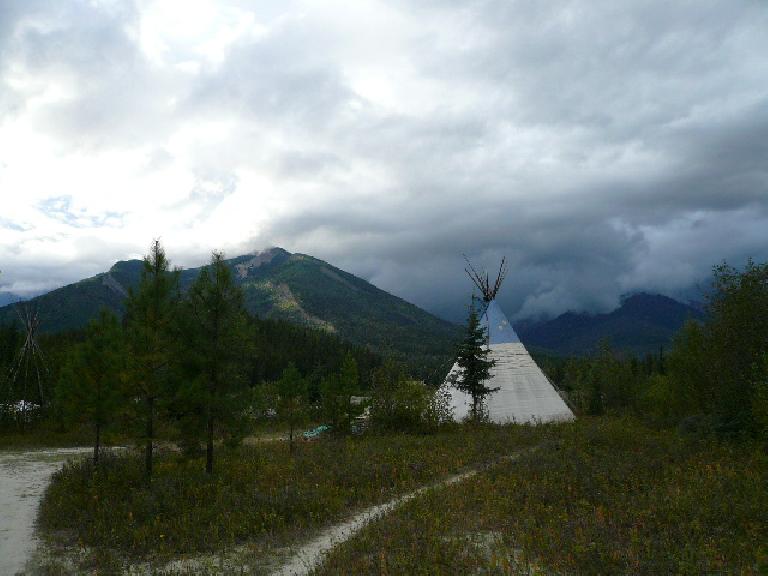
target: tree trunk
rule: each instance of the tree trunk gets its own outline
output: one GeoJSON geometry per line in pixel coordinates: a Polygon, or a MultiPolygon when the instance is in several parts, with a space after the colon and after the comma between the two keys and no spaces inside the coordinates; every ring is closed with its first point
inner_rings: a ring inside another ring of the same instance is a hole
{"type": "Polygon", "coordinates": [[[145,473],[147,481],[151,481],[152,475],[153,458],[154,410],[154,397],[147,397],[146,401],[147,405],[146,436],[145,459],[145,473]]]}
{"type": "Polygon", "coordinates": [[[100,431],[101,425],[97,421],[95,431],[95,439],[93,455],[93,460],[94,466],[97,466],[99,462],[100,440],[100,431]]]}
{"type": "Polygon", "coordinates": [[[289,442],[289,448],[290,454],[293,454],[293,431],[294,427],[293,416],[291,413],[290,420],[289,442]]]}
{"type": "Polygon", "coordinates": [[[209,409],[207,419],[207,439],[206,462],[206,474],[213,474],[214,445],[213,447],[213,418],[211,414],[210,407],[209,409]]]}

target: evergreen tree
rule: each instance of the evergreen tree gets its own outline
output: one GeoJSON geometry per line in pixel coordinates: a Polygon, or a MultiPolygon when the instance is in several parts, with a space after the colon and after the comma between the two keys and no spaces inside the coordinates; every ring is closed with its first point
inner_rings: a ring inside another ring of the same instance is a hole
{"type": "Polygon", "coordinates": [[[666,370],[676,397],[682,400],[679,411],[681,416],[705,416],[710,422],[715,432],[722,436],[737,437],[760,434],[761,425],[755,418],[755,394],[762,395],[760,370],[764,356],[768,353],[768,263],[757,264],[750,259],[741,271],[724,263],[714,268],[713,288],[709,297],[707,318],[701,325],[689,323],[678,335],[666,363],[666,370]]]}
{"type": "Polygon", "coordinates": [[[135,290],[130,290],[126,303],[126,332],[132,360],[131,383],[134,394],[142,400],[144,407],[145,473],[149,481],[152,476],[154,429],[156,414],[156,402],[162,395],[170,374],[173,344],[173,322],[178,299],[178,271],[170,272],[165,252],[158,240],[154,240],[149,253],[145,258],[139,285],[135,290]]]}
{"type": "Polygon", "coordinates": [[[66,419],[70,422],[87,423],[94,427],[94,441],[93,460],[96,466],[99,461],[102,432],[111,424],[124,401],[123,382],[125,375],[125,352],[123,335],[117,318],[110,311],[102,310],[99,318],[92,321],[86,328],[86,340],[74,347],[63,370],[60,386],[60,394],[66,419]]]}
{"type": "Polygon", "coordinates": [[[341,389],[339,375],[335,372],[324,375],[321,380],[320,387],[320,392],[322,404],[322,411],[327,423],[334,429],[334,433],[341,433],[344,421],[344,409],[343,398],[341,394],[341,389]]]}
{"type": "Polygon", "coordinates": [[[359,376],[356,361],[351,354],[347,352],[339,372],[326,375],[321,381],[321,392],[324,412],[326,417],[337,433],[344,433],[351,431],[351,421],[359,410],[352,403],[352,397],[358,393],[359,387],[359,376]]]}
{"type": "Polygon", "coordinates": [[[393,430],[398,428],[398,411],[397,394],[399,383],[407,379],[401,367],[395,364],[391,359],[387,359],[384,364],[373,371],[371,391],[372,395],[371,418],[376,427],[385,430],[393,430]]]}
{"type": "Polygon", "coordinates": [[[594,416],[599,416],[605,414],[603,385],[603,381],[599,374],[596,374],[595,368],[587,368],[586,376],[588,380],[587,414],[594,416]]]}
{"type": "Polygon", "coordinates": [[[738,270],[724,263],[714,269],[713,291],[708,304],[709,318],[705,326],[706,346],[709,363],[709,377],[713,380],[714,404],[712,412],[717,420],[718,432],[727,436],[736,436],[753,432],[752,398],[754,393],[755,371],[768,351],[768,263],[757,264],[749,259],[742,270],[738,270]]]}
{"type": "Polygon", "coordinates": [[[352,396],[359,394],[359,376],[357,363],[352,354],[348,352],[343,361],[339,377],[340,386],[346,413],[346,427],[347,431],[351,431],[352,419],[356,411],[352,403],[352,396]]]}
{"type": "Polygon", "coordinates": [[[303,420],[305,413],[308,389],[307,382],[302,376],[292,361],[283,372],[277,383],[277,387],[280,400],[280,416],[286,418],[289,424],[289,442],[290,452],[293,453],[293,438],[295,426],[303,420]]]}
{"type": "Polygon", "coordinates": [[[768,352],[765,352],[761,360],[756,363],[754,369],[753,385],[754,389],[751,406],[755,430],[758,436],[764,439],[768,439],[768,352]]]}
{"type": "Polygon", "coordinates": [[[216,427],[236,415],[237,398],[244,392],[245,382],[242,369],[246,343],[246,313],[244,308],[242,291],[234,282],[231,271],[224,261],[223,253],[214,252],[209,266],[202,271],[190,289],[188,296],[188,305],[193,323],[192,333],[188,334],[185,340],[188,349],[198,370],[201,384],[200,390],[206,431],[206,472],[212,474],[214,461],[214,435],[216,427]]]}
{"type": "Polygon", "coordinates": [[[487,396],[499,390],[499,387],[492,388],[484,384],[491,378],[490,371],[496,362],[488,359],[489,349],[487,345],[487,334],[479,319],[474,301],[473,300],[470,310],[464,339],[458,347],[457,364],[461,370],[454,383],[455,387],[471,396],[473,401],[471,415],[473,420],[477,421],[481,418],[483,402],[487,396]]]}

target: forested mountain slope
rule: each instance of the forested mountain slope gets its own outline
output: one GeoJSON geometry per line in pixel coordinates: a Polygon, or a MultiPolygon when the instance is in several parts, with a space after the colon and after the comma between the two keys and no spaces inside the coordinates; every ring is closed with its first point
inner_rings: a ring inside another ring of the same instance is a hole
{"type": "Polygon", "coordinates": [[[658,352],[660,346],[669,347],[673,337],[688,319],[700,319],[704,316],[699,308],[679,302],[666,296],[642,293],[625,298],[620,307],[607,314],[594,314],[567,312],[552,320],[538,323],[520,323],[515,325],[515,329],[527,347],[560,355],[587,354],[596,350],[601,342],[607,342],[613,349],[638,354],[658,352]]]}
{"type": "MultiPolygon", "coordinates": [[[[247,310],[259,317],[281,319],[331,332],[352,343],[366,346],[379,353],[407,360],[412,364],[422,361],[436,366],[436,360],[451,356],[455,339],[461,335],[458,327],[374,286],[368,282],[311,256],[290,253],[280,248],[274,248],[260,253],[240,256],[227,261],[244,292],[247,310]]],[[[39,296],[30,302],[39,310],[41,331],[54,332],[81,328],[105,306],[121,316],[129,289],[139,282],[142,264],[139,260],[117,262],[109,271],[39,296]]],[[[187,290],[202,268],[191,268],[181,271],[180,282],[182,290],[187,290]]],[[[13,306],[0,307],[0,322],[7,322],[15,318],[13,306]]]]}

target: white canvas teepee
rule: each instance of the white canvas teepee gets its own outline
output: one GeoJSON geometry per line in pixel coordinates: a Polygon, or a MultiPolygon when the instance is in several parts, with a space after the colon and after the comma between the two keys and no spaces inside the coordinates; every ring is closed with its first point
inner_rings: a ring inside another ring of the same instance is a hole
{"type": "MultiPolygon", "coordinates": [[[[488,357],[496,362],[487,386],[500,389],[487,397],[484,408],[490,421],[497,423],[519,422],[544,422],[574,419],[573,413],[535,362],[523,345],[495,299],[506,269],[503,261],[494,287],[489,286],[487,274],[484,279],[471,268],[467,271],[483,293],[483,302],[480,317],[481,323],[487,331],[490,353],[488,357]]],[[[460,369],[455,363],[443,386],[443,393],[450,397],[454,418],[460,421],[469,415],[472,405],[472,397],[456,389],[451,383],[456,377],[461,378],[460,369]]]]}

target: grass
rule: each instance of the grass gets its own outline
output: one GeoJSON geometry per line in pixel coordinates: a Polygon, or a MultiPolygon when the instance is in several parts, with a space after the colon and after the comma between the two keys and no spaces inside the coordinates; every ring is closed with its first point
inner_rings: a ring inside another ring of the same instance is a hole
{"type": "Polygon", "coordinates": [[[275,442],[219,450],[215,476],[206,477],[202,459],[184,460],[179,454],[165,453],[157,459],[153,481],[150,487],[143,480],[141,454],[125,454],[107,456],[97,471],[87,459],[68,465],[55,475],[40,508],[39,525],[54,541],[76,543],[104,551],[112,550],[129,559],[218,551],[244,542],[274,545],[295,541],[307,532],[348,516],[356,508],[382,501],[469,466],[487,462],[536,442],[542,431],[529,427],[463,429],[433,436],[358,437],[300,444],[294,457],[289,456],[287,442],[275,442]]]}
{"type": "Polygon", "coordinates": [[[345,574],[760,574],[768,573],[768,457],[760,447],[738,446],[684,440],[671,431],[653,431],[632,420],[603,419],[582,421],[556,428],[556,441],[514,463],[500,465],[461,484],[432,491],[379,521],[368,526],[356,537],[335,549],[315,576],[345,574]]]}

